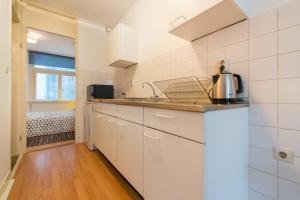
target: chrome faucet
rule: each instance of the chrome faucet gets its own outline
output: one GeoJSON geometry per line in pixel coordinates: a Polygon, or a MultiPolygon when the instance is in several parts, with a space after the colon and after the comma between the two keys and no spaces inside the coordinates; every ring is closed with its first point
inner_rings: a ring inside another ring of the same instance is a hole
{"type": "Polygon", "coordinates": [[[150,84],[152,83],[147,82],[143,82],[142,84],[142,88],[144,88],[145,84],[151,87],[151,88],[153,92],[153,97],[151,97],[152,100],[156,102],[159,101],[159,98],[155,91],[154,87],[150,84]]]}

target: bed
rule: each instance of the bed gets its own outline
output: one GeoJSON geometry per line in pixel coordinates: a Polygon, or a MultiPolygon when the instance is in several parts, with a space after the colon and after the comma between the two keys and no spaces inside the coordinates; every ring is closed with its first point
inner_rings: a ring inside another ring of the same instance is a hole
{"type": "Polygon", "coordinates": [[[27,146],[34,146],[69,140],[74,140],[75,136],[74,137],[75,127],[75,114],[74,110],[70,111],[66,111],[44,112],[31,112],[27,114],[27,146]]]}

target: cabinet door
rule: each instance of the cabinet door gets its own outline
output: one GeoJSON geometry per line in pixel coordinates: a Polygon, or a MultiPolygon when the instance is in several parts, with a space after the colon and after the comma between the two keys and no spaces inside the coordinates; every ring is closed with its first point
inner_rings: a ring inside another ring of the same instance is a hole
{"type": "Polygon", "coordinates": [[[102,152],[103,150],[103,132],[105,128],[105,115],[101,114],[102,113],[93,112],[93,120],[92,125],[93,123],[92,132],[92,139],[93,143],[97,148],[98,150],[102,152]]]}
{"type": "Polygon", "coordinates": [[[130,122],[125,121],[120,119],[117,123],[118,128],[117,157],[117,168],[123,175],[135,188],[140,194],[143,194],[143,126],[130,122]]]}
{"type": "Polygon", "coordinates": [[[180,25],[186,22],[196,16],[200,14],[207,9],[222,1],[223,0],[207,0],[203,1],[199,0],[168,0],[168,13],[170,26],[170,30],[175,28],[180,25]]]}
{"type": "Polygon", "coordinates": [[[117,118],[111,117],[112,116],[107,116],[105,115],[104,121],[100,123],[101,129],[100,127],[101,133],[101,140],[102,152],[111,163],[115,166],[116,166],[116,144],[117,140],[116,125],[117,118]]]}
{"type": "Polygon", "coordinates": [[[204,145],[169,134],[145,127],[144,130],[144,198],[147,200],[167,200],[165,199],[180,200],[184,199],[193,200],[204,200],[203,193],[204,189],[203,180],[204,145]]]}

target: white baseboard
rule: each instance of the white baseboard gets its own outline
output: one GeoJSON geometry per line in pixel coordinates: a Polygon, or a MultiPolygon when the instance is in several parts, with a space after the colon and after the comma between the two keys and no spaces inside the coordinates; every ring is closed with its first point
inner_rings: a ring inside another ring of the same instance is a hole
{"type": "Polygon", "coordinates": [[[11,190],[15,181],[15,179],[9,179],[5,190],[2,195],[0,199],[1,200],[7,200],[11,190]]]}
{"type": "Polygon", "coordinates": [[[18,168],[23,156],[23,154],[20,154],[17,161],[14,166],[14,167],[10,173],[10,178],[13,179],[18,168]]]}
{"type": "Polygon", "coordinates": [[[7,199],[15,181],[14,177],[18,167],[21,161],[23,154],[21,154],[18,158],[18,159],[14,167],[10,172],[9,170],[3,182],[0,186],[0,200],[5,200],[7,199]]]}
{"type": "Polygon", "coordinates": [[[2,197],[5,192],[8,185],[8,184],[10,177],[10,171],[8,171],[7,174],[3,180],[3,181],[0,186],[0,200],[2,200],[2,197]]]}

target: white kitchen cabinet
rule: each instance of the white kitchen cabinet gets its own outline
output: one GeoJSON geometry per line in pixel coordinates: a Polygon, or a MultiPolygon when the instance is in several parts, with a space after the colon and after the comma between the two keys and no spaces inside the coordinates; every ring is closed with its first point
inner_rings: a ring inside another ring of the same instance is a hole
{"type": "Polygon", "coordinates": [[[117,152],[117,134],[116,125],[117,119],[114,117],[109,116],[105,116],[103,123],[100,124],[100,127],[102,124],[103,128],[99,129],[104,132],[100,133],[103,135],[101,139],[102,139],[101,143],[103,147],[102,152],[111,163],[115,166],[116,166],[117,152]]]}
{"type": "Polygon", "coordinates": [[[117,132],[118,136],[117,143],[117,168],[121,173],[135,188],[140,194],[143,194],[143,126],[138,124],[119,119],[117,123],[117,132]]]}
{"type": "Polygon", "coordinates": [[[109,66],[118,67],[128,67],[138,63],[138,55],[137,36],[137,32],[130,27],[124,24],[120,23],[114,29],[109,32],[108,43],[108,58],[109,66]]]}
{"type": "Polygon", "coordinates": [[[179,111],[163,109],[153,108],[144,108],[144,125],[153,128],[167,132],[178,136],[199,142],[204,143],[204,113],[179,111]]]}
{"type": "Polygon", "coordinates": [[[147,200],[179,200],[183,199],[194,200],[204,200],[204,145],[169,134],[149,128],[145,128],[144,133],[144,198],[147,200]]]}
{"type": "Polygon", "coordinates": [[[221,29],[238,22],[247,18],[247,14],[249,10],[248,0],[208,0],[204,1],[194,0],[168,0],[169,31],[171,33],[188,41],[192,41],[221,29]]]}
{"type": "Polygon", "coordinates": [[[92,128],[92,139],[93,143],[100,151],[102,150],[102,146],[101,141],[102,141],[101,136],[101,130],[103,130],[103,126],[102,128],[101,124],[104,117],[104,115],[100,113],[94,112],[93,111],[92,128]]]}
{"type": "Polygon", "coordinates": [[[248,108],[242,108],[223,110],[210,111],[202,113],[134,106],[116,105],[112,106],[101,103],[94,106],[94,117],[98,118],[94,130],[97,129],[94,144],[146,200],[179,200],[183,199],[196,200],[218,200],[222,199],[239,200],[247,200],[248,196],[248,108]],[[115,113],[112,117],[106,113],[115,113]]]}
{"type": "Polygon", "coordinates": [[[117,142],[116,123],[117,119],[113,117],[103,114],[97,112],[93,112],[93,143],[114,166],[116,166],[116,154],[117,142]]]}
{"type": "Polygon", "coordinates": [[[208,0],[204,1],[194,0],[168,0],[168,17],[170,28],[171,29],[172,29],[184,23],[203,12],[204,11],[214,5],[215,5],[223,0],[208,0]]]}

